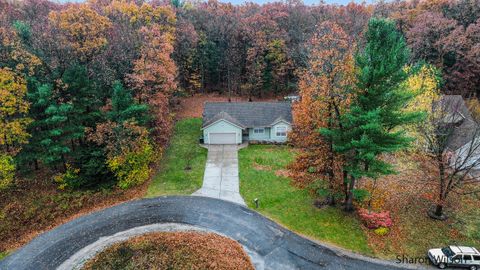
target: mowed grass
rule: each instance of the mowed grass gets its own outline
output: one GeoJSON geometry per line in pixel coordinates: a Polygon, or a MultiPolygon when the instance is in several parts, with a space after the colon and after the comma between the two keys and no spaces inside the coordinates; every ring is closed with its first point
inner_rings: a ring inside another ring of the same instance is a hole
{"type": "Polygon", "coordinates": [[[367,243],[367,238],[355,217],[345,213],[341,209],[328,207],[319,209],[313,206],[314,198],[305,190],[296,188],[291,185],[289,178],[282,176],[287,165],[293,161],[295,153],[289,146],[283,146],[251,145],[239,151],[240,173],[240,188],[241,194],[250,208],[255,208],[253,200],[259,198],[259,212],[280,223],[292,230],[315,239],[333,244],[340,247],[371,256],[372,252],[367,243]]]}
{"type": "Polygon", "coordinates": [[[207,149],[200,147],[198,140],[201,134],[201,119],[197,118],[191,118],[178,121],[175,126],[173,137],[161,163],[158,174],[154,178],[148,188],[146,197],[153,197],[163,195],[186,194],[190,194],[201,187],[207,155],[207,149]]]}
{"type": "Polygon", "coordinates": [[[7,251],[3,251],[5,252],[0,252],[0,262],[2,260],[9,255],[9,252],[7,251]]]}

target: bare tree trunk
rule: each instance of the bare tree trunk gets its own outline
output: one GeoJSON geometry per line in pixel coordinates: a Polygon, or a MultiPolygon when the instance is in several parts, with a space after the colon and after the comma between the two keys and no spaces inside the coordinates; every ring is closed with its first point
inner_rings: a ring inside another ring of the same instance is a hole
{"type": "Polygon", "coordinates": [[[437,159],[439,171],[440,188],[439,193],[439,200],[436,206],[435,213],[435,215],[439,217],[443,216],[443,205],[445,200],[444,196],[445,192],[445,166],[444,166],[442,154],[437,154],[437,159]]]}
{"type": "Polygon", "coordinates": [[[350,212],[354,210],[353,203],[353,192],[355,185],[356,179],[352,175],[349,184],[349,186],[347,196],[347,198],[345,206],[345,211],[350,212]]]}
{"type": "Polygon", "coordinates": [[[4,139],[6,148],[6,152],[9,153],[10,151],[9,145],[6,134],[4,134],[4,139]]]}
{"type": "MultiPolygon", "coordinates": [[[[334,182],[334,158],[333,145],[332,141],[329,141],[328,166],[327,172],[328,176],[329,186],[329,194],[327,198],[327,204],[332,206],[335,205],[334,182]]],[[[328,124],[328,129],[331,129],[333,125],[332,120],[333,115],[332,114],[332,103],[330,102],[328,106],[329,115],[328,124]]]]}
{"type": "Polygon", "coordinates": [[[61,157],[63,169],[64,171],[62,172],[66,172],[67,170],[67,165],[65,156],[62,154],[61,157]]]}
{"type": "Polygon", "coordinates": [[[348,175],[346,171],[343,171],[343,187],[345,199],[344,198],[344,202],[345,206],[348,199],[348,183],[349,183],[348,179],[348,175]]]}
{"type": "Polygon", "coordinates": [[[440,203],[436,205],[435,211],[435,215],[439,217],[442,217],[443,215],[443,203],[440,203]]]}

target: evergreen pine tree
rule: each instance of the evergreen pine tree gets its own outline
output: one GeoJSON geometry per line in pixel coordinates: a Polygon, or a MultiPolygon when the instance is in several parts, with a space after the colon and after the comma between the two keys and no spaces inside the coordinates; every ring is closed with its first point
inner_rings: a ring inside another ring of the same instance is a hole
{"type": "Polygon", "coordinates": [[[30,116],[34,121],[28,126],[28,131],[31,135],[29,142],[22,151],[18,159],[25,163],[34,163],[36,168],[38,168],[38,160],[49,166],[56,166],[61,162],[65,167],[65,155],[72,150],[65,144],[63,124],[67,121],[67,114],[71,112],[72,108],[71,104],[56,104],[53,94],[53,87],[49,84],[41,84],[33,79],[29,83],[29,91],[27,95],[28,99],[31,103],[31,108],[29,112],[30,116]]]}
{"type": "Polygon", "coordinates": [[[66,89],[61,89],[59,96],[59,102],[66,104],[71,104],[72,108],[67,120],[64,124],[65,136],[70,139],[73,150],[75,150],[77,144],[81,144],[85,135],[85,128],[93,128],[101,119],[101,114],[99,109],[103,98],[102,93],[104,92],[96,88],[94,83],[88,76],[85,66],[73,65],[66,70],[62,77],[62,81],[66,85],[66,89]]]}
{"type": "Polygon", "coordinates": [[[391,164],[385,162],[378,157],[382,154],[395,152],[408,146],[412,139],[407,136],[401,126],[420,120],[422,114],[418,112],[405,112],[404,108],[413,96],[412,92],[406,89],[404,82],[408,75],[404,68],[408,59],[408,51],[403,36],[396,30],[394,21],[378,18],[374,18],[369,21],[366,37],[366,48],[356,56],[357,74],[357,81],[349,111],[339,119],[341,128],[323,130],[324,135],[330,136],[334,143],[334,150],[346,156],[345,170],[349,176],[348,183],[348,192],[346,200],[346,210],[353,210],[353,196],[356,179],[363,177],[377,178],[382,175],[391,174],[395,172],[391,164]]]}
{"type": "Polygon", "coordinates": [[[108,114],[107,118],[112,121],[120,124],[128,120],[134,120],[137,124],[141,126],[145,126],[148,121],[147,116],[148,106],[144,104],[136,104],[129,90],[124,88],[121,82],[115,81],[113,85],[113,91],[111,100],[112,108],[108,114]]]}

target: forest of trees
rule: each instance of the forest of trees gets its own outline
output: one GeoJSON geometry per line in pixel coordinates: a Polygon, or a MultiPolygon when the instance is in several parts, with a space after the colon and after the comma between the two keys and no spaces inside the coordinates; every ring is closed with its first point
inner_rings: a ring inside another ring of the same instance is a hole
{"type": "MultiPolygon", "coordinates": [[[[251,97],[269,97],[300,91],[314,81],[321,85],[324,96],[332,99],[320,101],[327,105],[326,114],[336,114],[351,103],[368,111],[369,105],[335,93],[354,84],[361,90],[362,78],[368,84],[367,75],[353,78],[354,61],[362,73],[368,71],[368,61],[359,61],[369,55],[364,50],[370,41],[364,35],[371,17],[390,17],[387,28],[398,33],[411,53],[401,53],[401,66],[423,62],[439,71],[443,80],[441,92],[473,97],[480,93],[480,0],[396,1],[371,5],[351,3],[345,6],[323,4],[308,6],[294,0],[261,5],[250,3],[235,5],[217,2],[161,1],[93,0],[78,4],[60,4],[43,0],[0,1],[0,188],[8,187],[18,170],[36,170],[46,168],[59,173],[55,179],[62,189],[114,184],[124,188],[143,182],[148,177],[150,164],[157,158],[168,141],[173,119],[171,108],[175,97],[198,93],[216,91],[226,95],[241,95],[251,97]],[[324,64],[334,64],[328,71],[330,78],[320,78],[315,70],[326,68],[324,64]],[[349,74],[339,79],[336,74],[349,74]]],[[[342,142],[334,134],[338,124],[326,123],[325,127],[332,132],[328,134],[338,146],[342,142]]],[[[331,155],[330,164],[344,164],[331,155]]]]}

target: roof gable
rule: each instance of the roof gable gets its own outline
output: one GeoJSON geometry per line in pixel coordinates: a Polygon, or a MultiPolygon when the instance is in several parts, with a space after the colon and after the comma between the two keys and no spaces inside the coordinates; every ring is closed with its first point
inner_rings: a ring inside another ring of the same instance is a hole
{"type": "Polygon", "coordinates": [[[451,124],[455,125],[448,139],[447,145],[449,149],[454,151],[458,149],[471,141],[476,132],[479,127],[471,115],[469,110],[466,105],[461,95],[443,95],[439,101],[435,106],[441,106],[443,113],[444,111],[445,116],[442,121],[446,124],[451,124]]]}
{"type": "Polygon", "coordinates": [[[229,121],[231,120],[235,123],[245,128],[260,127],[268,127],[273,125],[279,119],[284,120],[287,124],[292,122],[291,102],[206,102],[204,107],[203,118],[203,128],[222,117],[230,117],[229,121]]]}
{"type": "Polygon", "coordinates": [[[243,129],[246,127],[239,122],[239,121],[232,117],[227,113],[223,111],[222,111],[207,121],[204,121],[204,124],[202,125],[202,129],[208,128],[208,127],[213,125],[221,121],[225,121],[229,123],[242,129],[243,129]]]}
{"type": "Polygon", "coordinates": [[[284,123],[290,125],[291,125],[291,122],[290,122],[286,120],[281,117],[277,118],[271,125],[272,126],[276,125],[280,123],[284,123]]]}

